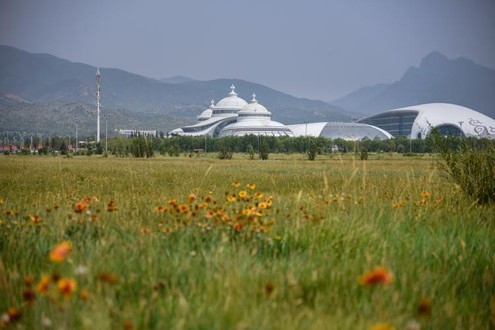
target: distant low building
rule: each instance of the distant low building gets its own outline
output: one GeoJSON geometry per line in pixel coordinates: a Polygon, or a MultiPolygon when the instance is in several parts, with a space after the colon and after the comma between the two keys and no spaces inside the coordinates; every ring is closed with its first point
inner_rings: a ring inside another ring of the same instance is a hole
{"type": "Polygon", "coordinates": [[[157,135],[157,131],[155,130],[147,130],[127,129],[116,129],[117,134],[122,135],[126,137],[137,136],[149,136],[156,137],[157,135]]]}

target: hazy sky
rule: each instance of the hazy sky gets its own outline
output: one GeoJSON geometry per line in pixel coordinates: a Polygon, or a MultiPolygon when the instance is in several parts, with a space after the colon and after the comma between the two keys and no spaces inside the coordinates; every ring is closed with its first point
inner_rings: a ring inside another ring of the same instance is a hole
{"type": "Polygon", "coordinates": [[[409,66],[418,66],[421,59],[432,51],[438,51],[450,58],[465,57],[495,69],[495,0],[233,0],[0,0],[0,44],[14,46],[33,53],[47,53],[73,61],[104,67],[113,67],[154,78],[182,75],[202,80],[221,78],[238,78],[260,83],[296,96],[332,100],[361,87],[378,83],[388,83],[398,80],[409,66]]]}

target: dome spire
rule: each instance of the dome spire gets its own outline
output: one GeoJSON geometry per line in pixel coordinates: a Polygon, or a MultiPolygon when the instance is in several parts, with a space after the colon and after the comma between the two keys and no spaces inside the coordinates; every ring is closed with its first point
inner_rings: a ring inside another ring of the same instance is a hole
{"type": "Polygon", "coordinates": [[[213,108],[214,106],[214,99],[211,100],[210,108],[213,108]]]}
{"type": "Polygon", "coordinates": [[[257,103],[256,96],[256,94],[254,93],[252,94],[252,98],[251,102],[253,103],[257,103]]]}
{"type": "Polygon", "coordinates": [[[235,91],[235,86],[233,83],[230,88],[231,88],[231,93],[230,91],[229,95],[237,95],[237,93],[235,91]]]}

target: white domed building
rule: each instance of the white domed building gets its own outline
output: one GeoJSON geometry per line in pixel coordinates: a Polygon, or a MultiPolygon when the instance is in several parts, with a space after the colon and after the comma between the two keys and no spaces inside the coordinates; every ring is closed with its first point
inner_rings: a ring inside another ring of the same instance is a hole
{"type": "Polygon", "coordinates": [[[376,126],[388,132],[394,136],[406,136],[414,139],[421,138],[425,139],[432,129],[438,130],[440,134],[445,135],[470,136],[495,139],[495,120],[483,114],[469,108],[457,105],[445,103],[429,103],[382,112],[359,120],[362,123],[376,126]]]}
{"type": "Polygon", "coordinates": [[[271,120],[271,113],[265,107],[257,102],[255,93],[249,104],[245,105],[237,114],[237,122],[228,125],[221,130],[218,137],[231,136],[241,136],[253,134],[253,135],[282,136],[294,136],[291,130],[286,126],[278,122],[271,120]]]}
{"type": "Polygon", "coordinates": [[[250,135],[289,136],[294,136],[291,130],[286,126],[278,122],[271,120],[271,113],[262,105],[258,103],[253,93],[253,98],[249,104],[235,92],[235,86],[232,84],[230,93],[215,105],[213,99],[209,108],[203,111],[197,118],[198,122],[195,124],[176,129],[170,132],[169,135],[188,136],[201,136],[206,135],[216,137],[250,135]]]}

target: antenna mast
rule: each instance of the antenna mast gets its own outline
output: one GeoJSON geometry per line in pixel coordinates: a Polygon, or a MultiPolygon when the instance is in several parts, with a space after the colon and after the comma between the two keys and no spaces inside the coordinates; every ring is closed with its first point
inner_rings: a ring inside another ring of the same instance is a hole
{"type": "Polygon", "coordinates": [[[97,115],[97,130],[96,143],[99,143],[100,141],[100,74],[99,67],[97,68],[96,77],[96,95],[97,115]]]}

